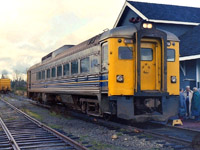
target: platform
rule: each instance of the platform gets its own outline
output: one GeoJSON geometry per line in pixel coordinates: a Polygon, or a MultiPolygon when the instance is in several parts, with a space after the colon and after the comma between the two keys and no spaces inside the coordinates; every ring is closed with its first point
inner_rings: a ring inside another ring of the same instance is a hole
{"type": "Polygon", "coordinates": [[[198,131],[200,132],[200,121],[197,122],[197,121],[190,119],[186,120],[182,120],[183,125],[181,126],[177,126],[180,128],[184,128],[198,131]]]}

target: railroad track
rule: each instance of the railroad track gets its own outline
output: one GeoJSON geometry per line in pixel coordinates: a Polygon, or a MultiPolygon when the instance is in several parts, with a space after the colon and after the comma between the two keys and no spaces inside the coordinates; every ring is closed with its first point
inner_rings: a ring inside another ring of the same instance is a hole
{"type": "Polygon", "coordinates": [[[39,150],[40,149],[44,150],[48,149],[57,150],[71,149],[78,150],[87,150],[87,148],[70,138],[45,125],[33,118],[26,114],[9,103],[2,98],[0,100],[0,107],[1,105],[0,114],[0,149],[12,149],[16,150],[25,149],[35,149],[39,150]]]}
{"type": "MultiPolygon", "coordinates": [[[[114,129],[124,129],[126,134],[135,135],[141,136],[140,135],[140,133],[154,137],[156,139],[162,139],[170,142],[172,146],[172,148],[177,149],[189,149],[193,148],[200,149],[200,139],[199,142],[200,136],[200,132],[194,131],[195,130],[190,130],[179,128],[168,126],[163,125],[154,123],[146,124],[148,123],[142,124],[133,124],[129,125],[125,124],[129,122],[122,120],[120,122],[116,122],[110,121],[95,117],[90,116],[72,111],[70,111],[70,115],[77,118],[87,121],[114,129]],[[134,131],[138,131],[138,133],[133,133],[134,131]],[[195,142],[195,138],[197,139],[195,142]]],[[[39,104],[35,101],[29,100],[32,104],[38,105],[44,107],[48,109],[50,108],[50,106],[41,104],[39,104]]]]}
{"type": "MultiPolygon", "coordinates": [[[[121,120],[117,122],[116,121],[112,121],[104,120],[100,118],[89,116],[75,112],[71,112],[71,115],[80,119],[87,121],[93,122],[93,123],[108,127],[109,128],[119,130],[123,130],[125,134],[134,135],[138,136],[140,139],[142,134],[146,134],[142,136],[145,140],[148,140],[149,135],[150,136],[155,138],[155,140],[158,139],[167,141],[171,144],[166,144],[169,146],[175,149],[191,149],[197,147],[199,147],[195,149],[200,149],[200,132],[178,128],[169,127],[164,125],[156,124],[151,124],[147,123],[141,124],[143,123],[137,124],[129,124],[128,126],[128,121],[121,120]],[[194,141],[195,139],[199,134],[199,141],[194,141]]],[[[157,144],[163,144],[163,142],[159,143],[157,144]]]]}
{"type": "MultiPolygon", "coordinates": [[[[95,117],[87,115],[72,111],[70,111],[70,115],[74,117],[82,120],[87,121],[113,129],[119,130],[123,129],[124,133],[127,134],[137,136],[137,134],[139,138],[141,138],[141,134],[145,134],[147,136],[143,136],[144,138],[148,137],[149,135],[155,138],[155,140],[157,139],[161,139],[169,142],[171,143],[166,145],[168,145],[175,149],[192,149],[192,147],[199,147],[198,143],[197,141],[197,145],[193,145],[194,143],[194,139],[198,134],[198,132],[184,129],[180,128],[176,128],[159,124],[154,123],[137,124],[133,124],[127,125],[129,121],[121,120],[119,122],[115,121],[110,121],[95,117]],[[135,132],[137,133],[132,133],[135,132]]],[[[34,101],[30,100],[31,103],[49,109],[52,108],[48,105],[41,104],[34,101]]]]}

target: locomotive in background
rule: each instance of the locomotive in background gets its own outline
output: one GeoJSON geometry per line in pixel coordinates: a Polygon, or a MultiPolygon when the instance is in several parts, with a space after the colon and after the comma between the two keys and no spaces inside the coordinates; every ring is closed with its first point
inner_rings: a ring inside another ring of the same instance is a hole
{"type": "Polygon", "coordinates": [[[72,105],[83,112],[88,114],[97,116],[110,115],[115,115],[120,118],[140,122],[150,120],[165,121],[171,116],[176,115],[178,110],[179,96],[179,39],[173,34],[162,30],[156,29],[155,25],[150,22],[142,21],[136,24],[116,28],[104,32],[86,41],[75,46],[71,45],[66,45],[54,51],[43,57],[41,62],[29,68],[27,73],[28,77],[27,82],[28,97],[43,102],[61,102],[72,105]]]}
{"type": "Polygon", "coordinates": [[[0,93],[4,93],[4,94],[9,92],[10,90],[11,92],[11,80],[7,78],[5,78],[2,74],[2,78],[0,80],[0,93]]]}

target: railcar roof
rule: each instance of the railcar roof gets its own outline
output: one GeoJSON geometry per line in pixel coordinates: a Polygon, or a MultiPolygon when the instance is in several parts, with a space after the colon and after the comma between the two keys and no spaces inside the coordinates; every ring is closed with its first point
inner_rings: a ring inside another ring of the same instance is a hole
{"type": "MultiPolygon", "coordinates": [[[[111,29],[111,30],[106,31],[103,33],[93,37],[88,40],[85,41],[79,44],[65,50],[62,49],[62,52],[58,54],[50,59],[43,62],[37,64],[31,67],[31,68],[28,70],[33,69],[41,65],[44,65],[56,60],[60,59],[69,55],[76,53],[85,49],[87,49],[96,45],[98,45],[99,41],[101,41],[111,37],[119,37],[132,38],[134,33],[137,32],[137,28],[133,25],[128,25],[130,26],[123,26],[111,29]]],[[[170,40],[175,41],[179,41],[179,39],[173,34],[169,32],[165,31],[164,31],[167,35],[167,39],[170,40]]]]}
{"type": "MultiPolygon", "coordinates": [[[[102,40],[112,37],[119,37],[132,38],[135,32],[136,34],[137,30],[136,26],[132,25],[127,25],[129,26],[123,26],[115,28],[112,29],[103,33],[100,39],[101,40],[102,40]]],[[[167,40],[175,41],[179,41],[178,37],[174,34],[170,32],[164,30],[158,29],[166,33],[167,35],[167,40]]]]}

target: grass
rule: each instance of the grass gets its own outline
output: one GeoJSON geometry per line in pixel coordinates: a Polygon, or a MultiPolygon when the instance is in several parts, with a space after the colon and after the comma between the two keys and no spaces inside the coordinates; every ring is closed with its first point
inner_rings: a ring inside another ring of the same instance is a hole
{"type": "MultiPolygon", "coordinates": [[[[91,143],[92,147],[88,149],[94,149],[98,150],[109,149],[122,150],[122,149],[114,147],[112,146],[114,145],[102,143],[94,140],[90,140],[89,143],[90,145],[91,143]]],[[[82,135],[81,137],[80,135],[79,141],[83,142],[84,141],[88,141],[88,137],[90,136],[86,135],[82,135]]]]}
{"type": "Polygon", "coordinates": [[[6,118],[6,121],[12,121],[16,119],[18,117],[9,117],[11,118],[6,118]]]}
{"type": "Polygon", "coordinates": [[[6,101],[8,101],[10,99],[7,97],[2,98],[6,101]]]}
{"type": "Polygon", "coordinates": [[[41,116],[38,114],[31,111],[27,109],[23,108],[22,111],[23,111],[32,117],[33,117],[38,120],[41,121],[43,120],[42,116],[41,116]]]}
{"type": "Polygon", "coordinates": [[[122,136],[124,134],[120,132],[119,133],[118,131],[116,135],[118,136],[122,136]]]}
{"type": "Polygon", "coordinates": [[[86,137],[87,138],[90,136],[86,135],[84,135],[79,137],[81,138],[78,140],[83,141],[84,141],[86,137]]]}
{"type": "Polygon", "coordinates": [[[60,115],[53,111],[54,112],[50,112],[50,115],[54,117],[60,117],[60,115]]]}
{"type": "Polygon", "coordinates": [[[52,124],[47,125],[51,127],[51,128],[58,129],[62,129],[62,127],[58,125],[52,124]]]}
{"type": "MultiPolygon", "coordinates": [[[[64,117],[63,116],[63,115],[59,113],[54,112],[56,111],[51,111],[50,114],[50,116],[60,118],[64,117]]],[[[64,118],[68,120],[73,120],[73,118],[69,116],[64,115],[66,116],[64,118]]]]}
{"type": "Polygon", "coordinates": [[[93,146],[93,148],[100,150],[106,149],[107,148],[111,149],[112,147],[112,145],[107,144],[98,142],[96,141],[90,141],[90,142],[93,146]]]}

